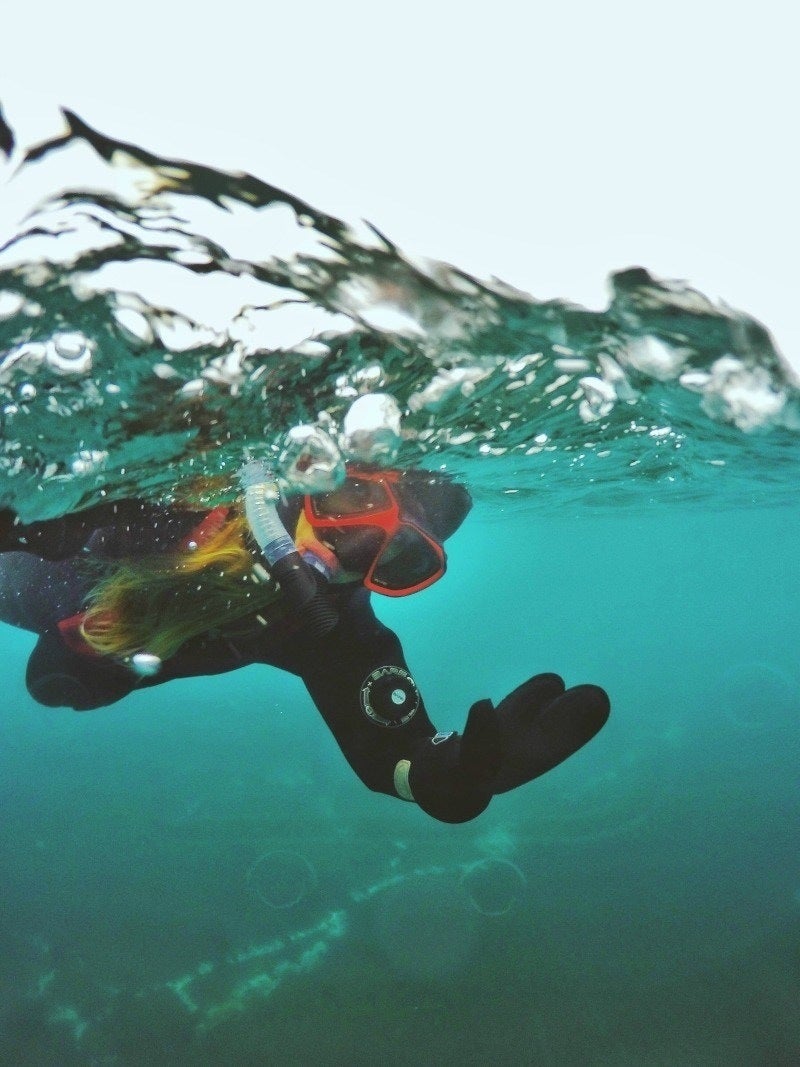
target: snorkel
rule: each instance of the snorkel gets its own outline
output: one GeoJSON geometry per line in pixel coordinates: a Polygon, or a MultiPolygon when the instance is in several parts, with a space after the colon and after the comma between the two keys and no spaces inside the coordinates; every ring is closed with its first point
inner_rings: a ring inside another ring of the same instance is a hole
{"type": "Polygon", "coordinates": [[[311,565],[304,559],[282,522],[277,509],[280,493],[274,474],[265,462],[250,458],[240,470],[239,477],[244,493],[245,514],[252,534],[264,558],[271,576],[277,581],[284,600],[292,611],[302,622],[304,630],[312,637],[322,637],[335,627],[339,616],[326,599],[321,596],[311,565]]]}
{"type": "Polygon", "coordinates": [[[245,513],[251,531],[270,569],[282,559],[297,551],[278,514],[277,503],[280,498],[279,488],[271,470],[264,461],[249,458],[238,474],[244,492],[245,513]]]}

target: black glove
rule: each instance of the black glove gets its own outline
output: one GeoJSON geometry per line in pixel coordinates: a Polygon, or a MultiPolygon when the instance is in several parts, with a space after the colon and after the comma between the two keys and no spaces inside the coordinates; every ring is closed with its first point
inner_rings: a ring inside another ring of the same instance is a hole
{"type": "Polygon", "coordinates": [[[540,674],[523,683],[495,708],[500,734],[502,757],[492,781],[491,792],[495,794],[506,792],[547,772],[569,757],[592,738],[602,727],[608,718],[610,707],[607,693],[595,685],[580,685],[567,690],[562,679],[557,674],[540,674]]]}
{"type": "Polygon", "coordinates": [[[573,754],[597,733],[609,716],[609,701],[605,692],[595,685],[580,685],[565,691],[564,681],[556,674],[540,674],[519,686],[495,708],[489,700],[480,700],[470,709],[463,735],[438,735],[421,743],[410,762],[408,782],[415,801],[430,815],[445,822],[458,823],[473,819],[487,807],[492,796],[515,788],[545,773],[573,754]]]}
{"type": "Polygon", "coordinates": [[[463,734],[436,735],[423,741],[412,757],[409,772],[409,786],[418,805],[435,818],[450,823],[461,823],[474,818],[487,808],[493,794],[493,783],[503,756],[498,718],[490,700],[480,700],[469,711],[463,734]]]}

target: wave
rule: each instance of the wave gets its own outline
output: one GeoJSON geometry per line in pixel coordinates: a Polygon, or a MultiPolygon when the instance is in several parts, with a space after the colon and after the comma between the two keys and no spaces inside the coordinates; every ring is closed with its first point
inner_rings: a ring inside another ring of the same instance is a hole
{"type": "Polygon", "coordinates": [[[90,505],[101,497],[162,496],[193,474],[216,474],[232,483],[244,447],[273,453],[290,485],[303,447],[315,449],[317,469],[330,478],[351,457],[448,469],[467,478],[477,493],[554,506],[579,502],[595,506],[713,499],[715,503],[791,501],[800,446],[800,382],[763,325],[743,312],[712,302],[685,282],[659,280],[641,266],[611,274],[609,307],[596,312],[562,300],[541,301],[497,279],[479,280],[454,266],[405,254],[372,225],[351,226],[256,178],[165,158],[102,135],[68,111],[64,133],[27,151],[15,146],[12,128],[0,122],[0,158],[7,156],[0,249],[0,484],[3,500],[31,520],[90,505]]]}

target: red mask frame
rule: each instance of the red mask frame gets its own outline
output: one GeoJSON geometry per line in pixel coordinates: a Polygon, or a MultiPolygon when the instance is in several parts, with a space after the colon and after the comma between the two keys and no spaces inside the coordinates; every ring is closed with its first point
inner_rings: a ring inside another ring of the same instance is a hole
{"type": "Polygon", "coordinates": [[[419,523],[404,513],[402,501],[394,488],[402,477],[402,472],[390,470],[370,471],[348,467],[347,480],[340,489],[304,498],[304,515],[315,532],[328,535],[337,554],[346,558],[346,532],[360,528],[365,531],[364,547],[373,557],[367,568],[363,583],[368,590],[394,597],[406,596],[426,588],[440,579],[446,571],[446,557],[443,547],[419,523]],[[339,530],[343,535],[341,553],[335,543],[339,530]]]}

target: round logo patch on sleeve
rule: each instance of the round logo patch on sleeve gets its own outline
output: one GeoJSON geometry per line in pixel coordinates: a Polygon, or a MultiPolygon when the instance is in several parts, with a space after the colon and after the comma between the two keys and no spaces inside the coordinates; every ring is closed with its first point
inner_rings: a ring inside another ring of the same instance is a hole
{"type": "Polygon", "coordinates": [[[387,665],[375,669],[363,682],[360,692],[360,701],[363,710],[368,717],[379,725],[391,728],[401,727],[410,721],[420,706],[420,694],[413,679],[407,671],[395,665],[387,665]]]}

